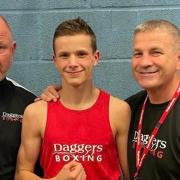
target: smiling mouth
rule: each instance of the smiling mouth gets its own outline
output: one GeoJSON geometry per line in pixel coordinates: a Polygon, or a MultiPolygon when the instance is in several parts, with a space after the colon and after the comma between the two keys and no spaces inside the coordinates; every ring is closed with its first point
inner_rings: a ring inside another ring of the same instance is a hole
{"type": "Polygon", "coordinates": [[[141,74],[153,74],[158,72],[159,71],[156,71],[152,72],[138,72],[141,74]]]}
{"type": "Polygon", "coordinates": [[[72,74],[76,74],[82,72],[84,70],[79,70],[81,71],[68,71],[65,73],[72,74]]]}
{"type": "Polygon", "coordinates": [[[142,72],[137,72],[139,75],[140,76],[149,78],[147,77],[155,77],[153,76],[157,75],[158,71],[144,71],[142,72]]]}

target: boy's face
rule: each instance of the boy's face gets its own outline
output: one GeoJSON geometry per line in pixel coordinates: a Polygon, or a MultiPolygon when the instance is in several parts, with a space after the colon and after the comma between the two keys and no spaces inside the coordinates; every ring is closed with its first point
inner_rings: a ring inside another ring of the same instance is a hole
{"type": "Polygon", "coordinates": [[[62,86],[64,83],[73,86],[79,86],[87,83],[92,81],[93,70],[94,66],[98,63],[99,57],[99,51],[93,52],[91,44],[91,37],[87,35],[83,34],[76,34],[78,35],[62,36],[61,36],[55,39],[55,50],[54,61],[55,65],[59,72],[62,78],[62,86]]]}

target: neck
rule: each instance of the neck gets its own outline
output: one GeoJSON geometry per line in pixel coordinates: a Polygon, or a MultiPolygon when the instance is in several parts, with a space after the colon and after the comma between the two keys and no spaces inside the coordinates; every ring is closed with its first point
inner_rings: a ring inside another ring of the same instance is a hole
{"type": "Polygon", "coordinates": [[[65,86],[67,85],[62,86],[62,90],[60,92],[60,100],[62,104],[68,108],[76,110],[81,110],[86,109],[92,106],[96,101],[99,94],[99,90],[96,88],[91,84],[92,85],[86,86],[80,86],[76,87],[70,86],[65,86]]]}
{"type": "Polygon", "coordinates": [[[160,104],[170,101],[174,94],[177,89],[180,82],[180,79],[177,79],[179,80],[173,81],[170,83],[166,85],[164,85],[160,87],[157,88],[159,89],[151,89],[147,90],[147,93],[149,97],[150,102],[153,104],[160,104]]]}

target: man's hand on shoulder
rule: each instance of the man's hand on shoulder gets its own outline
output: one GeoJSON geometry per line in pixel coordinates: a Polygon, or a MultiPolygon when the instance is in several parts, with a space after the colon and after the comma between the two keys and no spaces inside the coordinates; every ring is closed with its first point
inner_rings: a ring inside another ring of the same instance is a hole
{"type": "Polygon", "coordinates": [[[46,88],[42,91],[41,95],[34,100],[35,101],[43,100],[49,102],[49,101],[53,101],[55,102],[57,101],[59,97],[59,93],[57,92],[61,89],[61,85],[49,85],[51,86],[47,86],[47,88],[46,88]]]}

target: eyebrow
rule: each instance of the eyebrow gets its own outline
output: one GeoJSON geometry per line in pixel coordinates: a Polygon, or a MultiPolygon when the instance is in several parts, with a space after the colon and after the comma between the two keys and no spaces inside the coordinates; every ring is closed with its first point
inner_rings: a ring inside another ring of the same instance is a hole
{"type": "Polygon", "coordinates": [[[149,50],[163,50],[159,47],[154,47],[149,50]]]}
{"type": "Polygon", "coordinates": [[[141,49],[137,48],[131,50],[134,52],[139,51],[143,51],[141,49]]]}

